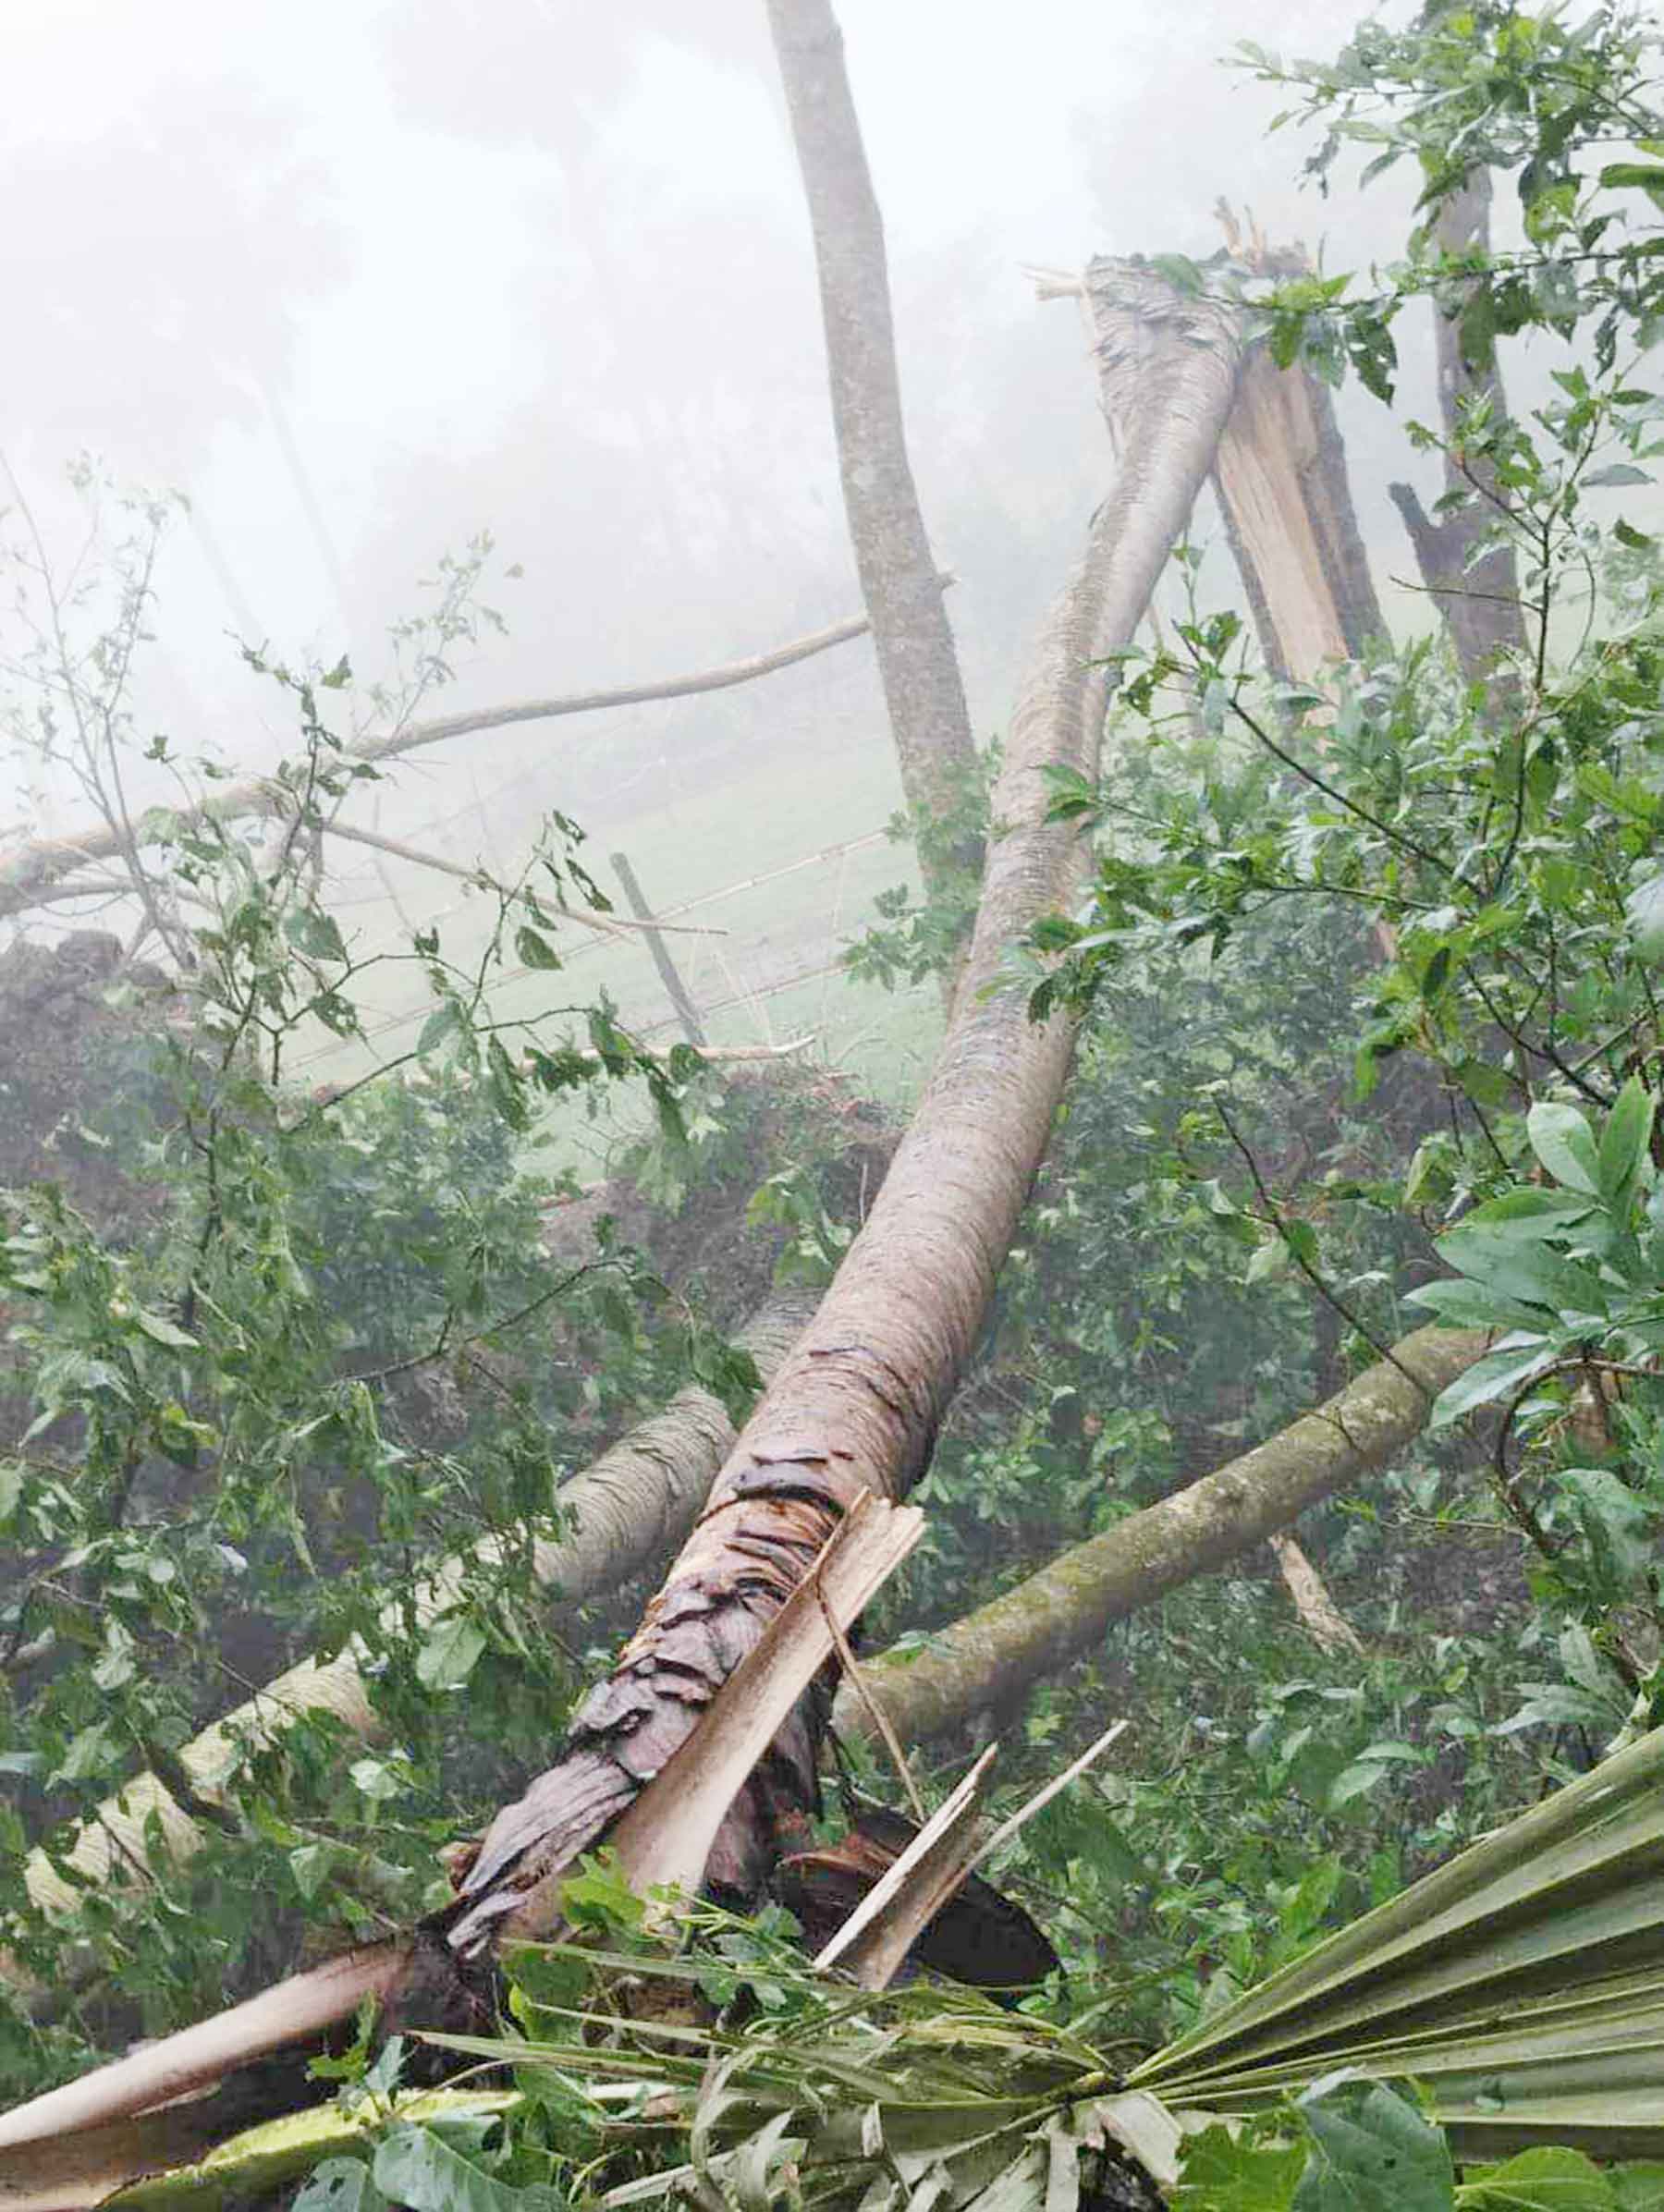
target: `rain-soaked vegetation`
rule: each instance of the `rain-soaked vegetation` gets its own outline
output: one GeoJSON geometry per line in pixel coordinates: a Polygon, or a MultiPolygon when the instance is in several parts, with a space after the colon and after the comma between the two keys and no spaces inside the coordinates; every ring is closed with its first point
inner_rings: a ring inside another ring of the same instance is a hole
{"type": "Polygon", "coordinates": [[[9,135],[12,313],[0,464],[0,2210],[839,2212],[1635,2212],[1664,2206],[1664,37],[1631,0],[1272,8],[954,10],[815,0],[179,12],[166,37],[104,1],[21,24],[9,135]]]}

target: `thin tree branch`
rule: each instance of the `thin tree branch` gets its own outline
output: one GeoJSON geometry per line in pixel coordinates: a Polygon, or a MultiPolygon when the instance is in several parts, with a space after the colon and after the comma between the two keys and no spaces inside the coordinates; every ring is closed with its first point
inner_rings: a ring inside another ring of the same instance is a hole
{"type": "MultiPolygon", "coordinates": [[[[765,677],[864,634],[871,626],[863,614],[766,652],[700,671],[647,683],[522,702],[409,724],[384,737],[363,739],[346,748],[347,759],[372,762],[398,756],[464,734],[728,688],[765,677]]],[[[80,862],[104,860],[120,853],[121,840],[107,823],[70,837],[33,840],[0,862],[0,916],[23,911],[38,902],[39,892],[80,862]]],[[[288,812],[293,796],[268,778],[251,778],[182,809],[141,817],[134,835],[142,843],[163,842],[181,826],[288,812]]],[[[937,579],[944,589],[956,580],[945,571],[937,579]]]]}
{"type": "MultiPolygon", "coordinates": [[[[325,835],[365,846],[448,875],[480,888],[488,889],[516,904],[526,896],[499,883],[484,868],[471,868],[381,833],[332,819],[320,825],[325,835]]],[[[728,932],[720,926],[678,923],[655,918],[644,921],[610,914],[593,913],[564,906],[559,909],[560,917],[606,935],[650,931],[673,932],[677,934],[725,935],[728,932]]]]}
{"type": "Polygon", "coordinates": [[[1274,1228],[1294,1264],[1317,1292],[1375,1351],[1377,1357],[1399,1367],[1413,1383],[1417,1379],[1401,1363],[1392,1349],[1380,1341],[1362,1320],[1340,1297],[1301,1252],[1260,1172],[1258,1165],[1222,1101],[1217,1097],[1213,1101],[1217,1114],[1246,1166],[1262,1209],[1262,1216],[1274,1228]]]}

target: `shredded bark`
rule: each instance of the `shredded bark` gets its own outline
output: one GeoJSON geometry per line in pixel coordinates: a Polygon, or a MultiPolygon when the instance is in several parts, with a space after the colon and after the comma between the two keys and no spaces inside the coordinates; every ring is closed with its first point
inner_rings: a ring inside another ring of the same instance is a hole
{"type": "MultiPolygon", "coordinates": [[[[1116,485],[1094,519],[1087,557],[1055,605],[1015,711],[992,815],[1005,826],[989,855],[964,982],[932,1081],[867,1219],[815,1318],[738,1443],[700,1523],[610,1678],[579,1706],[562,1760],[495,1820],[445,1925],[450,1944],[467,1957],[489,1946],[526,1893],[595,1841],[691,1731],[716,1688],[757,1639],[861,1489],[901,1497],[927,1464],[939,1422],[965,1363],[1046,1144],[1069,1064],[1073,1033],[1060,1017],[1037,1025],[1006,972],[1010,946],[1040,917],[1072,899],[1088,853],[1076,827],[1047,820],[1049,763],[1094,769],[1107,690],[1103,658],[1131,639],[1165,559],[1204,480],[1235,392],[1240,337],[1233,314],[1181,295],[1146,268],[1100,261],[1086,275],[1100,381],[1126,431],[1116,485]]],[[[710,1885],[750,1900],[807,1810],[818,1807],[817,1758],[831,1684],[824,1680],[804,1698],[723,1822],[706,1872],[710,1885]]]]}

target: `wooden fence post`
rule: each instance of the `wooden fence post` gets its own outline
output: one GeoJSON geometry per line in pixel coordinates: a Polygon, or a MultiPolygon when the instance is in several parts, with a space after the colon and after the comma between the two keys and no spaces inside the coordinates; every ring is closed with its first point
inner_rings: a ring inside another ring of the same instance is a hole
{"type": "MultiPolygon", "coordinates": [[[[696,1007],[676,968],[663,936],[655,927],[648,926],[642,934],[689,1044],[704,1048],[708,1042],[696,1007]]],[[[655,918],[626,854],[618,851],[611,856],[611,864],[634,915],[645,924],[651,925],[655,918]]]]}

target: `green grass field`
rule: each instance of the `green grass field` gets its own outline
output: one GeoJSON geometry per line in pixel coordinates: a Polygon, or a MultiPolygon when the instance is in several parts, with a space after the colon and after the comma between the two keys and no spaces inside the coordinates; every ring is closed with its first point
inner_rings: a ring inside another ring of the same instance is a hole
{"type": "MultiPolygon", "coordinates": [[[[901,802],[894,752],[882,727],[869,738],[772,745],[729,775],[656,792],[639,774],[619,811],[592,810],[582,858],[620,914],[629,913],[608,858],[625,852],[655,913],[699,902],[684,918],[691,931],[666,938],[713,1045],[766,1045],[811,1035],[810,1059],[844,1069],[861,1089],[900,1109],[914,1096],[941,1034],[938,999],[930,987],[892,994],[850,982],[836,967],[843,945],[871,920],[876,893],[914,877],[911,852],[878,833],[901,802]]],[[[488,992],[496,1020],[532,1021],[563,1005],[591,1002],[605,990],[628,1028],[666,1049],[681,1034],[644,940],[601,938],[575,924],[560,933],[562,972],[499,971],[488,992]]],[[[349,1080],[411,1048],[431,1000],[419,965],[391,962],[362,979],[369,1046],[343,1045],[321,1034],[296,1064],[310,1082],[349,1080]]],[[[467,969],[478,964],[495,918],[495,900],[396,861],[388,870],[407,917],[439,921],[444,956],[467,969]]],[[[593,1120],[583,1106],[553,1107],[541,1132],[550,1164],[596,1175],[619,1134],[642,1126],[644,1101],[620,1094],[593,1120]]],[[[351,909],[357,947],[394,949],[409,942],[390,898],[351,909]]],[[[535,826],[528,808],[522,853],[535,826]]]]}

